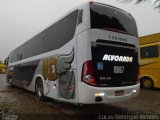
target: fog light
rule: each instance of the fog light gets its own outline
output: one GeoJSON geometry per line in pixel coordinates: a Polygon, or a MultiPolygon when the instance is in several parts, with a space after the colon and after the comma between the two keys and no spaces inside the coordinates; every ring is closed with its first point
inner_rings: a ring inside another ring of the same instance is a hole
{"type": "Polygon", "coordinates": [[[137,91],[138,90],[133,90],[133,93],[136,93],[137,91]]]}
{"type": "Polygon", "coordinates": [[[95,93],[95,97],[100,96],[104,96],[104,93],[95,93]]]}

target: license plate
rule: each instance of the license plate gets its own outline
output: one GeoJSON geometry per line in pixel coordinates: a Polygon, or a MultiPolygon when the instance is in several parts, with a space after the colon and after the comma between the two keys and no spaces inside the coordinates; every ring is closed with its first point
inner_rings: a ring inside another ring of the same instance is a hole
{"type": "Polygon", "coordinates": [[[124,91],[122,90],[118,91],[115,91],[115,96],[120,96],[124,95],[124,91]]]}

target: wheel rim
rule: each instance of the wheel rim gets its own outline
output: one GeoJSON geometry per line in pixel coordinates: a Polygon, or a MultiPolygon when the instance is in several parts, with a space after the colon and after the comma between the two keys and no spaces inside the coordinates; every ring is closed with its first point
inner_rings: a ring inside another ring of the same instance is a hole
{"type": "Polygon", "coordinates": [[[145,80],[144,83],[144,87],[147,88],[151,88],[152,84],[150,80],[145,80]]]}
{"type": "Polygon", "coordinates": [[[42,90],[38,89],[38,96],[39,96],[43,95],[41,93],[41,91],[42,90]]]}
{"type": "Polygon", "coordinates": [[[12,78],[11,80],[10,78],[8,83],[11,85],[12,81],[12,78]]]}
{"type": "Polygon", "coordinates": [[[37,94],[40,98],[42,95],[42,89],[40,84],[37,84],[37,94]]]}

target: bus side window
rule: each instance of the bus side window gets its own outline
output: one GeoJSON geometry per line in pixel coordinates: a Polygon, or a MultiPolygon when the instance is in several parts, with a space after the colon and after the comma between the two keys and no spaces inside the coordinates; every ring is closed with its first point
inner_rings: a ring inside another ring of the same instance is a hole
{"type": "Polygon", "coordinates": [[[143,58],[155,58],[159,56],[158,46],[156,45],[153,46],[145,47],[140,48],[140,57],[143,58]]]}
{"type": "Polygon", "coordinates": [[[80,25],[78,24],[82,23],[83,17],[83,10],[79,10],[78,19],[77,25],[80,25]]]}

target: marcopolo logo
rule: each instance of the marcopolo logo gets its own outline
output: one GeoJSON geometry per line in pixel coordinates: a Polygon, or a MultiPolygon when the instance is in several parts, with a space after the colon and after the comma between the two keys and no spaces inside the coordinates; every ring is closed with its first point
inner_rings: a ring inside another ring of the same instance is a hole
{"type": "Polygon", "coordinates": [[[124,62],[132,62],[133,61],[133,57],[126,56],[112,55],[105,54],[103,57],[103,60],[107,61],[111,61],[124,62]]]}

